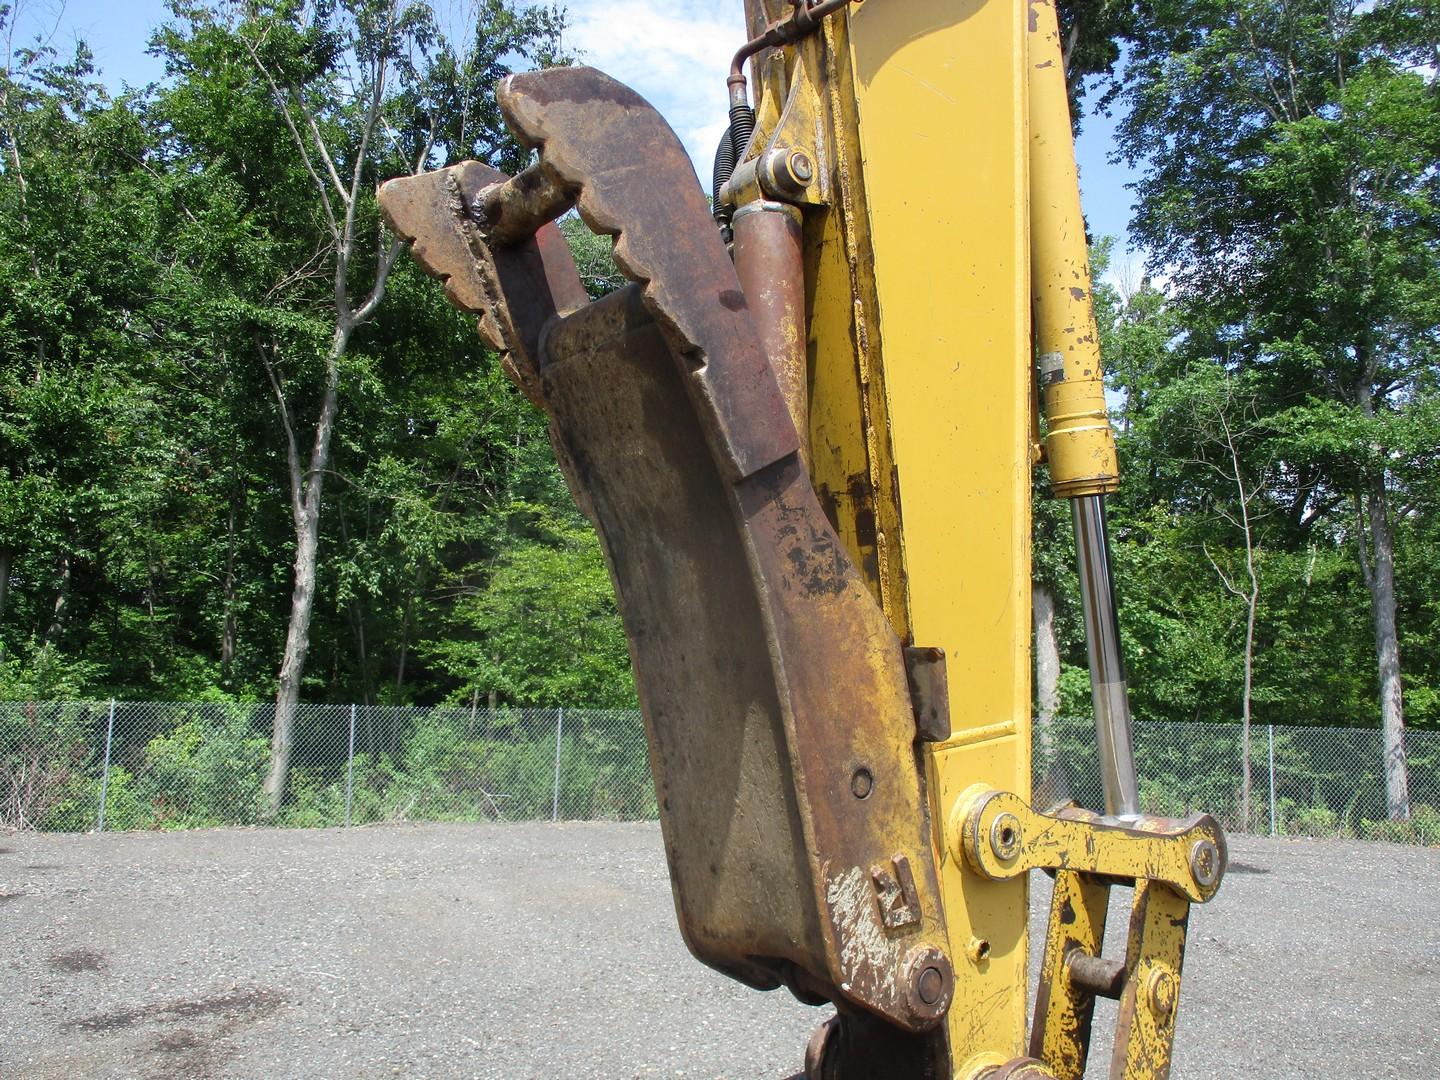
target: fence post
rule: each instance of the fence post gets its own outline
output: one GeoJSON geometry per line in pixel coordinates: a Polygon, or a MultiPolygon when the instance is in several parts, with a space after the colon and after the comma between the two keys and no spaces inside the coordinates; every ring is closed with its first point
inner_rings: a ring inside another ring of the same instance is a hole
{"type": "Polygon", "coordinates": [[[357,707],[353,702],[350,710],[349,725],[345,811],[345,826],[349,827],[351,822],[353,787],[354,745],[357,707]]]}
{"type": "Polygon", "coordinates": [[[108,784],[108,774],[110,765],[115,709],[115,699],[110,699],[105,746],[104,763],[102,773],[102,783],[100,795],[97,828],[98,832],[104,832],[108,784]]]}
{"type": "Polygon", "coordinates": [[[1275,768],[1274,725],[1269,724],[1268,730],[1269,799],[1270,837],[1277,837],[1275,768]]]}
{"type": "Polygon", "coordinates": [[[559,707],[557,714],[557,724],[556,745],[554,769],[554,782],[552,808],[552,822],[558,821],[558,808],[561,778],[561,757],[563,742],[563,707],[559,707]]]}

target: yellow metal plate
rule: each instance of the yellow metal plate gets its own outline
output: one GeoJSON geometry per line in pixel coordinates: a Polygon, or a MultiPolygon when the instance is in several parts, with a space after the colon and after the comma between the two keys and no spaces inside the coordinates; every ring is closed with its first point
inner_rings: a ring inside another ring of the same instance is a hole
{"type": "MultiPolygon", "coordinates": [[[[953,738],[930,752],[932,815],[939,828],[960,791],[977,782],[1026,794],[1030,787],[1029,436],[1030,325],[1026,83],[1023,8],[1018,4],[889,0],[853,8],[849,27],[889,429],[902,526],[900,548],[912,643],[946,650],[953,738]]],[[[950,859],[940,838],[942,887],[957,978],[949,1029],[957,1066],[983,1052],[1019,1057],[1025,1045],[1028,898],[1025,881],[987,882],[950,859]]]]}

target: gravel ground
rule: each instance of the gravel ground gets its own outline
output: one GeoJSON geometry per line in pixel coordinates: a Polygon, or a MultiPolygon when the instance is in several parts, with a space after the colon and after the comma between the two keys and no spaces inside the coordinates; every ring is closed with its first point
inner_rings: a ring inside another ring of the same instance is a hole
{"type": "MultiPolygon", "coordinates": [[[[0,836],[0,1078],[390,1077],[579,1078],[674,1077],[779,1080],[798,1070],[807,1034],[825,1014],[778,994],[751,993],[690,961],[676,932],[658,828],[650,824],[429,825],[305,831],[229,830],[167,834],[0,836]]],[[[1194,914],[1178,1040],[1176,1080],[1234,1076],[1279,1080],[1440,1076],[1440,852],[1383,845],[1239,839],[1232,841],[1232,873],[1216,901],[1194,914]]],[[[1037,876],[1035,910],[1042,911],[1046,879],[1037,876]]]]}

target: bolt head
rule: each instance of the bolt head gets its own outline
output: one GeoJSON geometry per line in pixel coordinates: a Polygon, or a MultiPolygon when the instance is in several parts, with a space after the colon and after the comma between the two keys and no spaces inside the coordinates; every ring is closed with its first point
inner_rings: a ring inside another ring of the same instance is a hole
{"type": "Polygon", "coordinates": [[[917,991],[920,998],[926,1005],[934,1005],[940,998],[943,993],[945,980],[941,971],[937,967],[931,966],[924,969],[917,980],[917,991]]]}
{"type": "Polygon", "coordinates": [[[951,965],[944,952],[933,946],[919,946],[909,952],[904,964],[904,984],[907,989],[907,1001],[911,1015],[928,1027],[939,1020],[949,1008],[953,989],[953,975],[951,965]]]}
{"type": "Polygon", "coordinates": [[[1222,872],[1222,858],[1218,847],[1211,839],[1199,839],[1192,847],[1189,861],[1192,875],[1201,889],[1209,889],[1217,884],[1222,872]]]}
{"type": "Polygon", "coordinates": [[[1163,968],[1157,968],[1151,971],[1146,981],[1146,993],[1149,1007],[1159,1021],[1168,1021],[1173,1015],[1178,994],[1178,980],[1171,972],[1163,968]]]}
{"type": "Polygon", "coordinates": [[[791,152],[788,158],[788,166],[793,177],[802,184],[808,184],[814,177],[814,165],[809,155],[804,150],[796,149],[791,152]]]}
{"type": "Polygon", "coordinates": [[[1020,852],[1022,840],[1022,826],[1018,817],[1013,813],[1007,811],[998,815],[993,822],[990,831],[990,841],[992,850],[997,859],[1007,862],[1016,858],[1020,852]]]}

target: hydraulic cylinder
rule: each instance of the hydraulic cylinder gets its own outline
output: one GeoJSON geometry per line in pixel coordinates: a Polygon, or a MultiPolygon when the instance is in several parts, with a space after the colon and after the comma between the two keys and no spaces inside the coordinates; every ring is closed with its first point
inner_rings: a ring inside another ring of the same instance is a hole
{"type": "Polygon", "coordinates": [[[1131,817],[1140,812],[1126,677],[1120,645],[1103,496],[1118,487],[1118,462],[1105,399],[1098,330],[1093,311],[1089,266],[1058,24],[1053,0],[1035,0],[1030,5],[1029,58],[1032,309],[1041,406],[1047,422],[1046,452],[1053,494],[1071,499],[1096,727],[1107,815],[1131,817]]]}

